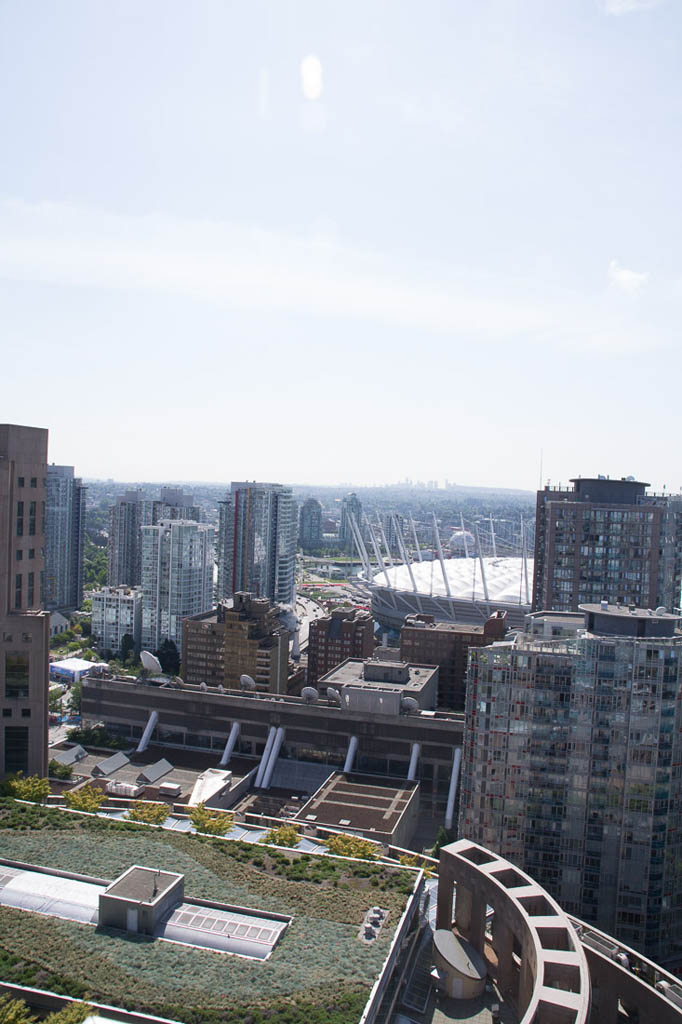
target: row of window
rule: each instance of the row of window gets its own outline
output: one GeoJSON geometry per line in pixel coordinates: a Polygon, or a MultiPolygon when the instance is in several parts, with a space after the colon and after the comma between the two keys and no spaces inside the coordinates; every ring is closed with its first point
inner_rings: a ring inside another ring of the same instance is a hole
{"type": "MultiPolygon", "coordinates": [[[[25,485],[25,477],[19,476],[17,479],[17,484],[19,488],[23,488],[25,485]]],[[[37,477],[30,477],[30,488],[37,488],[37,477]]],[[[45,478],[42,485],[47,486],[47,481],[45,478]]]]}
{"type": "MultiPolygon", "coordinates": [[[[25,607],[29,609],[35,607],[35,573],[32,571],[27,574],[26,603],[25,607]]],[[[24,607],[23,602],[23,574],[17,573],[15,576],[15,600],[14,605],[15,609],[20,609],[24,607]]]]}

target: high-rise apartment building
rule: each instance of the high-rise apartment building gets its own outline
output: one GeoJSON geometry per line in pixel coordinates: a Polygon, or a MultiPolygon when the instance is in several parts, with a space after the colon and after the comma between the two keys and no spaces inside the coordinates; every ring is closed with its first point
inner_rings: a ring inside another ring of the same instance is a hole
{"type": "Polygon", "coordinates": [[[597,479],[573,479],[571,489],[547,487],[537,493],[533,593],[532,610],[576,610],[580,604],[602,601],[653,608],[663,606],[669,610],[679,607],[682,578],[682,497],[646,494],[647,484],[628,479],[614,480],[601,477],[597,479]]]}
{"type": "MultiPolygon", "coordinates": [[[[482,842],[530,872],[572,913],[607,930],[650,956],[664,960],[682,951],[682,728],[682,635],[677,628],[680,619],[665,613],[604,604],[584,606],[584,627],[552,641],[532,629],[507,643],[470,651],[459,822],[460,835],[482,842]]],[[[568,632],[569,621],[541,621],[541,631],[568,632]]]]}
{"type": "Polygon", "coordinates": [[[133,640],[135,650],[139,652],[141,644],[142,609],[142,588],[116,587],[106,587],[88,593],[92,603],[91,625],[92,633],[92,644],[100,653],[111,652],[114,656],[119,652],[124,635],[129,635],[133,640]]]}
{"type": "Polygon", "coordinates": [[[351,514],[362,532],[362,504],[356,493],[352,492],[342,498],[341,506],[339,530],[339,541],[342,547],[351,550],[354,542],[350,518],[351,514]]]}
{"type": "Polygon", "coordinates": [[[310,622],[309,628],[307,682],[313,686],[324,675],[348,658],[370,658],[375,650],[374,630],[374,620],[369,612],[339,608],[332,611],[331,615],[323,616],[310,622]]]}
{"type": "Polygon", "coordinates": [[[493,613],[482,626],[444,622],[436,622],[433,616],[425,614],[407,616],[400,634],[400,655],[401,661],[439,666],[437,707],[458,711],[464,710],[465,702],[468,652],[470,648],[485,646],[504,639],[506,628],[506,613],[500,611],[493,613]]]}
{"type": "Polygon", "coordinates": [[[240,679],[243,673],[252,677],[259,691],[285,694],[287,690],[289,641],[289,633],[280,620],[278,609],[266,599],[258,599],[249,593],[238,592],[234,596],[232,608],[222,601],[214,611],[184,620],[182,675],[186,683],[199,685],[203,682],[210,686],[222,685],[227,688],[240,689],[240,679]]]}
{"type": "Polygon", "coordinates": [[[80,607],[83,597],[83,585],[86,495],[86,489],[79,478],[74,477],[74,467],[50,464],[47,471],[46,527],[45,544],[45,564],[43,588],[43,606],[51,611],[69,612],[80,607]]]}
{"type": "Polygon", "coordinates": [[[319,549],[322,544],[322,505],[318,500],[310,497],[301,505],[299,516],[299,544],[304,551],[319,549]]]}
{"type": "Polygon", "coordinates": [[[0,428],[0,708],[0,778],[17,771],[43,776],[47,775],[49,614],[41,609],[40,583],[44,567],[43,553],[47,491],[47,430],[36,428],[4,424],[0,428]]]}
{"type": "Polygon", "coordinates": [[[155,525],[165,519],[201,521],[200,508],[193,504],[193,497],[177,488],[162,488],[159,500],[146,498],[141,489],[127,491],[119,498],[111,509],[110,520],[107,581],[109,586],[140,586],[142,577],[141,527],[148,525],[155,525]]]}
{"type": "Polygon", "coordinates": [[[217,551],[217,599],[222,600],[239,591],[248,592],[277,603],[292,603],[295,598],[295,579],[297,524],[297,509],[292,490],[279,484],[261,483],[236,483],[232,482],[230,497],[219,504],[219,525],[217,551]]]}
{"type": "Polygon", "coordinates": [[[141,527],[142,545],[142,647],[155,652],[164,640],[171,639],[180,651],[182,647],[182,619],[210,609],[212,605],[214,555],[214,529],[209,525],[183,520],[163,520],[155,525],[141,527]]]}

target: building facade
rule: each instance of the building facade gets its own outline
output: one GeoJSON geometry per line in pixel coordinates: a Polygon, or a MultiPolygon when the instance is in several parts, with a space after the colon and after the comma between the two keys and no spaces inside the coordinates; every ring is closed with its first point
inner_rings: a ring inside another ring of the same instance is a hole
{"type": "Polygon", "coordinates": [[[572,636],[554,640],[523,633],[510,643],[470,651],[459,827],[461,835],[483,842],[537,877],[570,911],[651,956],[664,959],[682,954],[682,778],[682,639],[675,616],[608,605],[584,606],[584,628],[572,636]]]}
{"type": "Polygon", "coordinates": [[[74,477],[74,467],[50,464],[47,473],[46,528],[45,544],[44,605],[46,609],[67,612],[80,608],[83,597],[83,585],[86,496],[87,489],[83,485],[81,479],[74,477]]]}
{"type": "Polygon", "coordinates": [[[312,686],[324,675],[348,658],[370,658],[375,648],[374,631],[374,621],[370,613],[356,610],[334,609],[331,614],[311,621],[309,628],[307,682],[312,686]]]}
{"type": "Polygon", "coordinates": [[[118,587],[105,587],[98,591],[90,592],[92,607],[91,625],[93,646],[101,653],[110,652],[114,655],[120,650],[124,635],[132,636],[136,652],[140,650],[141,644],[142,610],[142,588],[118,587]]]}
{"type": "Polygon", "coordinates": [[[266,598],[274,602],[289,604],[295,600],[295,578],[297,527],[297,508],[291,488],[277,484],[232,482],[230,497],[219,504],[219,528],[217,546],[217,600],[223,600],[238,592],[248,592],[259,598],[266,598]]]}
{"type": "Polygon", "coordinates": [[[310,497],[301,505],[299,516],[299,544],[304,551],[317,550],[322,546],[323,533],[322,526],[322,505],[318,500],[310,497]]]}
{"type": "Polygon", "coordinates": [[[354,542],[350,516],[353,516],[362,533],[363,528],[362,523],[362,503],[355,492],[351,492],[344,497],[341,502],[341,507],[339,529],[339,543],[344,549],[352,550],[354,542]]]}
{"type": "Polygon", "coordinates": [[[580,604],[602,601],[655,609],[661,605],[669,610],[679,607],[682,581],[682,496],[653,495],[646,492],[648,485],[631,479],[623,480],[576,478],[569,489],[547,487],[537,493],[532,610],[576,610],[580,604]]]}
{"type": "Polygon", "coordinates": [[[239,688],[241,675],[250,675],[254,680],[259,691],[274,693],[287,693],[289,633],[282,625],[277,609],[266,599],[257,599],[248,593],[240,592],[234,595],[232,607],[222,601],[214,611],[186,619],[183,623],[183,653],[182,676],[187,683],[239,688]]]}
{"type": "Polygon", "coordinates": [[[36,428],[3,424],[0,428],[0,703],[2,717],[0,727],[0,778],[18,771],[43,777],[47,774],[49,613],[41,609],[40,581],[44,566],[43,552],[47,491],[47,430],[36,428]]]}
{"type": "Polygon", "coordinates": [[[407,617],[400,633],[400,656],[403,661],[437,665],[439,669],[438,706],[463,712],[465,705],[468,652],[470,648],[486,646],[504,638],[507,629],[505,612],[494,612],[482,626],[441,622],[436,622],[433,616],[422,614],[407,617]]]}
{"type": "Polygon", "coordinates": [[[208,525],[184,520],[163,520],[157,525],[142,526],[142,590],[143,594],[141,643],[144,649],[156,651],[164,640],[172,640],[180,652],[182,648],[182,618],[198,614],[211,608],[212,602],[214,554],[214,528],[208,525]]]}
{"type": "Polygon", "coordinates": [[[111,510],[110,517],[107,582],[110,587],[124,586],[135,587],[140,585],[142,580],[142,546],[141,527],[149,525],[155,525],[164,520],[184,520],[201,522],[200,508],[194,504],[192,496],[176,488],[162,488],[160,499],[147,499],[141,489],[127,491],[116,502],[111,510]]]}

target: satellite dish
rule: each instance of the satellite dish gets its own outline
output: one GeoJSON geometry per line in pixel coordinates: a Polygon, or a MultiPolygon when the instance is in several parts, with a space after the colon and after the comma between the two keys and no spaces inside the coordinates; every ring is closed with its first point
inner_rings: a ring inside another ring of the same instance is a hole
{"type": "Polygon", "coordinates": [[[242,690],[255,691],[256,687],[255,681],[250,675],[246,674],[242,674],[240,677],[240,683],[242,690]]]}
{"type": "Polygon", "coordinates": [[[659,606],[655,609],[655,613],[657,616],[661,616],[667,614],[667,610],[665,606],[659,606]]]}
{"type": "Polygon", "coordinates": [[[162,674],[163,672],[162,667],[157,657],[149,651],[143,650],[140,654],[140,658],[144,669],[157,674],[162,674]]]}
{"type": "Polygon", "coordinates": [[[317,689],[312,686],[305,686],[301,692],[301,696],[306,704],[313,704],[317,702],[319,695],[317,689]]]}
{"type": "Polygon", "coordinates": [[[176,684],[180,687],[184,687],[184,682],[182,678],[180,676],[176,676],[175,679],[176,684]]]}
{"type": "Polygon", "coordinates": [[[224,687],[222,684],[218,684],[218,686],[217,688],[219,693],[223,694],[225,692],[224,687]]]}
{"type": "Polygon", "coordinates": [[[199,685],[200,690],[205,692],[208,688],[206,682],[202,681],[199,685]]]}
{"type": "Polygon", "coordinates": [[[415,698],[408,696],[402,696],[400,703],[401,709],[408,714],[419,710],[419,706],[418,702],[415,698]]]}
{"type": "Polygon", "coordinates": [[[334,703],[341,704],[341,696],[339,692],[336,688],[332,687],[327,687],[326,694],[327,700],[334,703]]]}

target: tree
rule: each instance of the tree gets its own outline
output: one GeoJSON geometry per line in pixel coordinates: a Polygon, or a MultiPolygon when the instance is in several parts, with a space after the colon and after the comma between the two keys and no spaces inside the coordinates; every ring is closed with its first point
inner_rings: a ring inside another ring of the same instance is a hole
{"type": "Polygon", "coordinates": [[[164,803],[156,803],[143,801],[139,800],[132,803],[129,809],[129,817],[134,820],[144,823],[149,824],[159,825],[163,824],[169,815],[169,807],[164,803]]]}
{"type": "Polygon", "coordinates": [[[69,704],[71,711],[75,714],[80,714],[81,710],[82,688],[82,682],[79,680],[72,685],[69,697],[69,704]]]}
{"type": "Polygon", "coordinates": [[[72,778],[73,770],[73,766],[69,764],[62,764],[55,759],[51,759],[48,766],[48,775],[63,780],[72,778]]]}
{"type": "Polygon", "coordinates": [[[301,839],[301,835],[295,826],[291,825],[284,825],[272,828],[260,841],[282,847],[295,847],[301,839]]]}
{"type": "Polygon", "coordinates": [[[178,675],[180,666],[180,659],[176,644],[171,638],[166,638],[155,653],[161,665],[163,672],[168,675],[178,675]]]}
{"type": "Polygon", "coordinates": [[[335,834],[330,836],[325,842],[329,852],[336,855],[366,859],[375,859],[379,856],[380,850],[378,845],[368,840],[358,837],[345,834],[335,834]]]}
{"type": "Polygon", "coordinates": [[[135,650],[135,644],[133,636],[126,632],[121,639],[119,655],[118,655],[120,662],[125,663],[131,655],[134,656],[135,650]]]}
{"type": "Polygon", "coordinates": [[[35,1024],[37,1018],[30,1013],[29,1008],[23,1000],[19,999],[13,999],[7,994],[0,997],[0,1024],[35,1024]]]}
{"type": "Polygon", "coordinates": [[[97,787],[87,784],[78,789],[64,793],[65,804],[71,809],[93,813],[96,813],[107,799],[106,795],[97,787]]]}
{"type": "Polygon", "coordinates": [[[451,836],[442,824],[437,834],[434,846],[431,852],[431,856],[435,858],[439,857],[441,848],[451,842],[452,840],[451,836]]]}
{"type": "Polygon", "coordinates": [[[63,693],[62,688],[57,686],[58,687],[50,687],[49,692],[49,710],[52,712],[56,712],[59,710],[61,698],[63,693]]]}
{"type": "Polygon", "coordinates": [[[199,803],[194,807],[190,808],[189,813],[190,820],[198,832],[219,836],[223,836],[232,829],[234,822],[234,815],[225,813],[215,813],[206,808],[205,803],[199,803]]]}
{"type": "Polygon", "coordinates": [[[30,776],[24,778],[19,773],[12,783],[13,794],[16,798],[36,803],[41,803],[45,802],[50,791],[49,781],[45,778],[41,778],[37,775],[30,776]]]}
{"type": "Polygon", "coordinates": [[[48,1015],[43,1022],[43,1024],[81,1024],[93,1013],[93,1009],[88,1003],[76,1001],[66,1005],[59,1010],[48,1015]]]}

